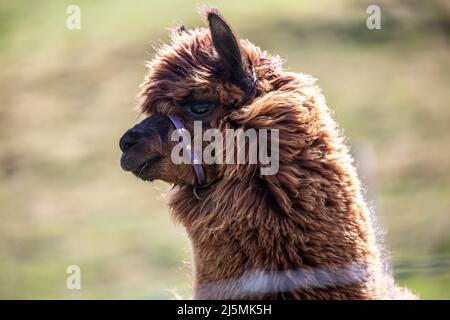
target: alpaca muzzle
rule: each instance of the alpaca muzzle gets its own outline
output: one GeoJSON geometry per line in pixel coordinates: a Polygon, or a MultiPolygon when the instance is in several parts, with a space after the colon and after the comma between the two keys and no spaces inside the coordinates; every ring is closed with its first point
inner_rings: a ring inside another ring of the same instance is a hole
{"type": "Polygon", "coordinates": [[[140,172],[143,166],[147,166],[162,156],[163,142],[167,139],[170,123],[167,118],[161,115],[155,114],[145,119],[128,130],[125,133],[120,139],[119,144],[122,154],[120,163],[123,170],[135,172],[140,172]]]}
{"type": "MultiPolygon", "coordinates": [[[[148,167],[162,156],[162,145],[167,139],[170,125],[172,124],[176,130],[187,130],[182,120],[178,116],[172,115],[166,116],[159,114],[154,114],[139,123],[127,131],[121,138],[119,144],[120,148],[123,153],[121,159],[121,166],[123,170],[132,172],[140,178],[142,173],[148,167]]],[[[196,184],[199,186],[205,185],[207,180],[204,168],[197,159],[196,155],[192,149],[189,153],[190,162],[196,177],[196,184]]]]}

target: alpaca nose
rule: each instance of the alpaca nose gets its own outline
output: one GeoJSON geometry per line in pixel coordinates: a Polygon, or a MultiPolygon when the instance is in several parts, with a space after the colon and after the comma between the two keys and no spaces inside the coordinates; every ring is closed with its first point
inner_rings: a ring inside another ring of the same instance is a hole
{"type": "Polygon", "coordinates": [[[119,145],[122,152],[126,152],[128,150],[132,147],[139,143],[144,135],[141,131],[134,129],[130,129],[124,134],[120,140],[119,145]]]}

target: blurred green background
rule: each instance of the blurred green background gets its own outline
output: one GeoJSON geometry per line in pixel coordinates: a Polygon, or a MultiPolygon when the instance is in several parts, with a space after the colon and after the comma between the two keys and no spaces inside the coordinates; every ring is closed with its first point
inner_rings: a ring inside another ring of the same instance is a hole
{"type": "MultiPolygon", "coordinates": [[[[164,183],[146,184],[120,170],[118,140],[124,131],[140,118],[135,106],[138,87],[146,71],[145,63],[154,53],[153,47],[168,39],[166,28],[182,21],[189,27],[205,25],[196,10],[207,1],[3,1],[0,7],[0,298],[172,298],[177,294],[189,297],[191,277],[189,245],[184,230],[171,221],[163,196],[170,187],[164,183]],[[82,290],[69,290],[65,287],[67,265],[78,264],[82,271],[82,290]],[[81,30],[68,30],[66,8],[71,3],[81,7],[81,30]]],[[[385,242],[398,281],[410,287],[423,298],[450,298],[450,102],[450,7],[448,1],[264,1],[214,1],[242,38],[247,38],[263,48],[284,58],[288,70],[308,73],[318,78],[329,103],[352,146],[367,188],[367,195],[386,233],[385,242]],[[370,31],[366,26],[368,4],[380,4],[383,29],[370,31]]]]}

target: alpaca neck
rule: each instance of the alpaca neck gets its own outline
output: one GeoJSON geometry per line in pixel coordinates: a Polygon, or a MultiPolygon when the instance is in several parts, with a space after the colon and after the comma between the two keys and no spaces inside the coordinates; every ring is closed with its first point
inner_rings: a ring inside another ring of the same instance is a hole
{"type": "Polygon", "coordinates": [[[362,298],[373,297],[375,269],[379,268],[378,253],[368,211],[361,195],[359,181],[349,153],[343,142],[320,92],[316,89],[313,79],[304,75],[287,74],[272,81],[273,91],[254,101],[251,108],[243,108],[230,115],[224,125],[261,129],[279,129],[279,171],[273,176],[261,176],[256,165],[225,165],[220,168],[220,176],[225,177],[213,187],[202,194],[203,200],[194,199],[191,186],[181,186],[171,199],[170,205],[175,218],[184,225],[192,242],[196,297],[230,298],[226,285],[231,283],[232,297],[253,296],[269,298],[282,296],[286,298],[362,298]],[[267,292],[263,290],[249,294],[239,281],[247,279],[248,275],[274,275],[275,279],[268,279],[272,286],[267,292]]]}
{"type": "Polygon", "coordinates": [[[334,297],[346,297],[365,298],[368,268],[374,261],[374,245],[370,239],[371,229],[364,206],[355,199],[359,197],[355,194],[348,194],[347,188],[339,188],[333,199],[310,200],[316,195],[326,194],[321,186],[312,184],[298,195],[298,201],[291,207],[290,212],[282,212],[270,189],[255,183],[251,184],[234,181],[222,181],[203,194],[203,200],[192,199],[192,189],[188,187],[181,187],[171,200],[172,211],[177,219],[184,225],[191,241],[194,261],[194,283],[197,298],[237,298],[250,297],[277,298],[281,295],[287,298],[334,297]],[[338,289],[330,290],[333,284],[338,289]],[[227,202],[223,199],[235,199],[227,202]]]}

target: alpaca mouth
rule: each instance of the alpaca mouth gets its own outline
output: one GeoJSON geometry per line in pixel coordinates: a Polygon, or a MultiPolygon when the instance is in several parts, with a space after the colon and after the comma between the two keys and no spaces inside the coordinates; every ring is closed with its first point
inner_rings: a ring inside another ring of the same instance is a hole
{"type": "Polygon", "coordinates": [[[157,162],[162,158],[161,156],[157,156],[150,159],[145,162],[141,165],[136,168],[137,169],[132,170],[132,173],[137,177],[145,181],[151,181],[155,180],[156,177],[149,172],[149,169],[157,162]]]}

